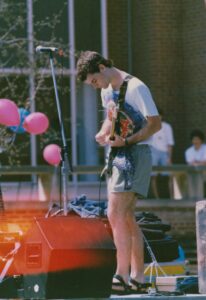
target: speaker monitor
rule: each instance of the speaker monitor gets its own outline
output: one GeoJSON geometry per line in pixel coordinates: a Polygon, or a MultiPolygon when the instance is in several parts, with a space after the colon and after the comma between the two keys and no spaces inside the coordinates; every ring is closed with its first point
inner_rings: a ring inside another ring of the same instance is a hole
{"type": "Polygon", "coordinates": [[[116,253],[112,238],[107,228],[107,224],[98,219],[74,217],[62,216],[47,218],[40,218],[36,219],[33,225],[24,238],[20,249],[15,258],[15,273],[23,276],[23,298],[41,298],[90,297],[106,297],[110,295],[112,278],[115,270],[116,258],[115,260],[116,253]]]}

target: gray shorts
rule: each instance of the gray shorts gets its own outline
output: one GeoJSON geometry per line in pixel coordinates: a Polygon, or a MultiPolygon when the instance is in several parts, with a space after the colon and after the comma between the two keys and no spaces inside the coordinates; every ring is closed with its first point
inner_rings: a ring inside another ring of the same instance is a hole
{"type": "Polygon", "coordinates": [[[125,190],[125,180],[123,174],[124,173],[117,168],[118,167],[113,166],[112,170],[112,174],[108,179],[108,191],[109,193],[114,192],[133,192],[137,194],[141,198],[142,198],[146,197],[148,192],[150,181],[150,177],[152,169],[152,160],[150,146],[145,144],[136,144],[131,147],[131,151],[133,158],[135,166],[135,170],[134,174],[132,178],[132,184],[131,189],[127,190],[125,190]]]}

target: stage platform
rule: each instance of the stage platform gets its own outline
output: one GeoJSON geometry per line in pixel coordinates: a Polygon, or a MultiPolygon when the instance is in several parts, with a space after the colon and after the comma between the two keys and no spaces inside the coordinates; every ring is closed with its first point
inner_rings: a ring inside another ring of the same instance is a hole
{"type": "Polygon", "coordinates": [[[162,296],[145,295],[137,294],[139,295],[135,295],[119,296],[113,295],[108,299],[114,299],[112,300],[121,299],[138,299],[136,300],[143,299],[147,300],[145,299],[155,300],[159,299],[166,300],[164,299],[169,300],[179,299],[182,300],[193,300],[198,299],[196,300],[202,299],[206,299],[206,295],[191,294],[178,296],[162,296]]]}
{"type": "MultiPolygon", "coordinates": [[[[195,294],[176,296],[156,296],[141,294],[134,295],[136,294],[132,295],[127,295],[121,296],[111,295],[110,298],[76,298],[62,299],[65,300],[78,300],[82,299],[87,300],[105,300],[114,299],[112,300],[120,299],[122,300],[127,299],[131,299],[136,300],[134,299],[141,300],[139,299],[148,300],[146,299],[153,300],[159,300],[157,299],[166,300],[195,300],[206,299],[206,294],[202,295],[195,294]]],[[[5,300],[7,299],[0,298],[0,300],[5,300]]],[[[11,300],[19,300],[17,299],[8,299],[11,300]]],[[[55,300],[57,300],[56,298],[55,300]]]]}

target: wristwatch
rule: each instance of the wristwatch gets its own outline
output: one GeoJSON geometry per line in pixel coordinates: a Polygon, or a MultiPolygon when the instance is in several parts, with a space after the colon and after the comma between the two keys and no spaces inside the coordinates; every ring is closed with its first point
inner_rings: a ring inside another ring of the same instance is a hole
{"type": "Polygon", "coordinates": [[[125,146],[129,146],[129,143],[127,138],[124,139],[125,146]]]}

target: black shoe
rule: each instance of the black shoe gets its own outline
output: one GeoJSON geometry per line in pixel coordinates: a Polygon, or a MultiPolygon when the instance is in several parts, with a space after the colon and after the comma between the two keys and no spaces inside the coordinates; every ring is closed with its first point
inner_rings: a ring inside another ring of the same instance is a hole
{"type": "Polygon", "coordinates": [[[115,276],[112,278],[117,280],[113,280],[112,285],[112,294],[121,295],[126,295],[131,294],[131,289],[129,285],[125,283],[125,282],[122,277],[122,276],[115,274],[117,275],[113,275],[115,276]]]}
{"type": "Polygon", "coordinates": [[[135,280],[131,278],[129,282],[131,291],[135,293],[141,294],[145,294],[148,293],[148,289],[153,285],[150,283],[140,283],[135,280]]]}

